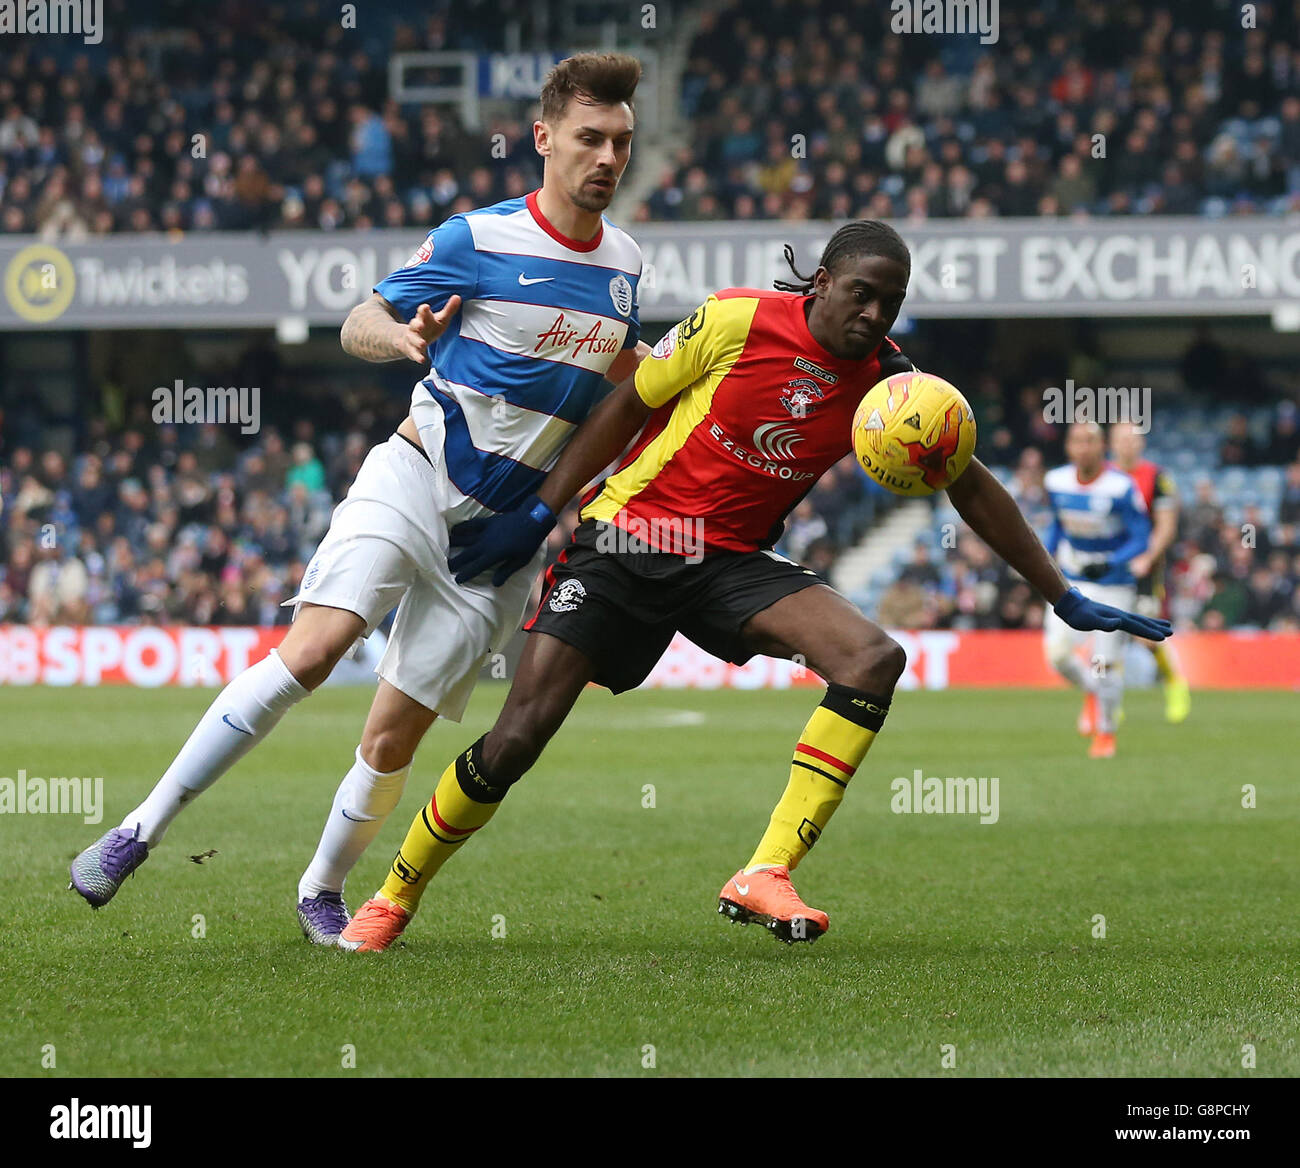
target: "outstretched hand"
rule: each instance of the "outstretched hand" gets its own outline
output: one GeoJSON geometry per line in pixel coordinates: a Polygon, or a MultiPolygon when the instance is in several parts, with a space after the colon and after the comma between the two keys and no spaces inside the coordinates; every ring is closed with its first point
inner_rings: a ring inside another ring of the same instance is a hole
{"type": "Polygon", "coordinates": [[[427,347],[444,332],[461,304],[461,296],[452,295],[441,310],[435,314],[427,303],[419,305],[415,314],[396,338],[396,347],[408,358],[421,364],[428,360],[427,347]]]}
{"type": "Polygon", "coordinates": [[[1057,615],[1074,629],[1081,631],[1122,631],[1147,640],[1162,641],[1172,634],[1172,625],[1170,621],[1158,618],[1150,618],[1086,598],[1075,588],[1070,588],[1053,606],[1057,615]]]}

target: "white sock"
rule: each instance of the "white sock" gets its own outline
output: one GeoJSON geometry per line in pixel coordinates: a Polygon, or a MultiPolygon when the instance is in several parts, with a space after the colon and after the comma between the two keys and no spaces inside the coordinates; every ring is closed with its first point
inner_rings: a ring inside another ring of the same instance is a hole
{"type": "Polygon", "coordinates": [[[1122,663],[1107,661],[1104,669],[1097,683],[1098,709],[1098,717],[1097,732],[1115,734],[1118,722],[1118,714],[1122,703],[1124,684],[1122,663]]]}
{"type": "Polygon", "coordinates": [[[1097,692],[1096,679],[1075,654],[1071,653],[1053,662],[1058,672],[1068,681],[1075,686],[1089,692],[1097,692]]]}
{"type": "Polygon", "coordinates": [[[177,756],[142,804],[123,819],[121,827],[129,831],[139,826],[141,838],[152,848],[160,842],[169,824],[184,806],[214,782],[272,730],[286,711],[310,692],[295,679],[273,648],[269,655],[240,674],[225,687],[205,713],[177,756]]]}
{"type": "Polygon", "coordinates": [[[402,795],[410,764],[394,772],[384,773],[373,770],[364,760],[358,746],[353,765],[339,786],[316,852],[299,882],[298,892],[299,900],[330,892],[342,894],[347,876],[364,851],[378,834],[389,814],[395,809],[402,795]]]}

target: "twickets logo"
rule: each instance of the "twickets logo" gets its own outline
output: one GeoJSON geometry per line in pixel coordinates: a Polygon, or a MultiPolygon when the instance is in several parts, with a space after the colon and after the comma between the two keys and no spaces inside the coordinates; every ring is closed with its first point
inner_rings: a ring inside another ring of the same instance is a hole
{"type": "Polygon", "coordinates": [[[753,432],[753,445],[758,452],[769,458],[777,460],[788,460],[794,457],[792,447],[804,438],[793,426],[779,422],[762,424],[753,432]]]}
{"type": "Polygon", "coordinates": [[[572,579],[561,582],[552,592],[549,602],[550,610],[559,613],[575,611],[582,603],[586,595],[585,588],[579,580],[572,579]]]}
{"type": "Polygon", "coordinates": [[[609,291],[613,305],[620,315],[626,317],[630,315],[633,305],[633,292],[630,282],[620,273],[611,279],[609,286],[609,291]]]}
{"type": "Polygon", "coordinates": [[[35,244],[20,250],[11,259],[5,270],[4,281],[5,295],[14,312],[27,321],[34,323],[47,323],[58,318],[71,305],[77,284],[75,269],[66,254],[49,244],[35,244]]]}

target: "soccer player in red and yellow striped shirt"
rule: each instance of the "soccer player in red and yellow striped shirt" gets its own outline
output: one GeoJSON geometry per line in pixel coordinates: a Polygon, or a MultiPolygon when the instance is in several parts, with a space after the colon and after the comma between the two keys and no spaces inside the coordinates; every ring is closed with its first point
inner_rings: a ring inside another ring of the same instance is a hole
{"type": "MultiPolygon", "coordinates": [[[[509,695],[493,729],[451,763],[405,839],[383,886],[341,935],[343,948],[385,949],[405,927],[433,873],[489,820],[511,785],[530,769],[589,681],[619,692],[640,685],[677,631],[724,660],[741,663],[758,653],[804,661],[827,682],[827,690],[795,744],[787,786],[752,857],[721,890],[719,909],[734,920],[761,922],[786,941],[814,940],[829,928],[828,914],[803,903],[789,874],[817,842],[881,728],[906,659],[902,647],[815,574],[771,551],[785,517],[822,474],[850,451],[851,419],[863,395],[880,379],[912,367],[887,335],[905,297],[911,258],[901,238],[884,223],[851,223],[833,235],[814,277],[773,292],[739,288],[719,292],[667,334],[632,377],[601,404],[566,448],[536,496],[517,510],[458,527],[451,542],[467,547],[451,564],[461,581],[493,567],[496,585],[527,561],[568,499],[637,437],[616,471],[584,501],[579,529],[552,569],[509,695]]],[[[976,459],[948,493],[968,524],[1079,627],[1141,619],[1084,600],[1068,586],[1009,495],[976,459]]],[[[1157,622],[1144,635],[1163,635],[1157,622]]]]}

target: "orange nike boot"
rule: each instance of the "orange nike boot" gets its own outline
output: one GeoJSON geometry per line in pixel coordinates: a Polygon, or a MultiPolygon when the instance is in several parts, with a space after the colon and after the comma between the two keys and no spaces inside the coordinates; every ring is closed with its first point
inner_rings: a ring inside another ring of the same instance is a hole
{"type": "Polygon", "coordinates": [[[1095,759],[1111,758],[1115,756],[1116,750],[1116,739],[1113,733],[1099,732],[1093,735],[1089,751],[1089,757],[1095,759]]]}
{"type": "Polygon", "coordinates": [[[339,936],[338,947],[349,951],[374,952],[385,950],[398,938],[411,918],[411,914],[400,906],[377,893],[360,908],[339,936]]]}
{"type": "Polygon", "coordinates": [[[829,929],[829,919],[827,913],[809,907],[801,899],[791,883],[788,867],[779,865],[745,874],[742,868],[726,883],[720,893],[718,911],[734,922],[742,924],[761,923],[784,942],[814,941],[829,929]]]}

